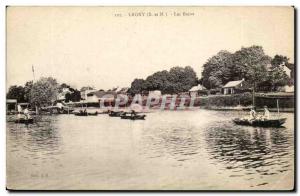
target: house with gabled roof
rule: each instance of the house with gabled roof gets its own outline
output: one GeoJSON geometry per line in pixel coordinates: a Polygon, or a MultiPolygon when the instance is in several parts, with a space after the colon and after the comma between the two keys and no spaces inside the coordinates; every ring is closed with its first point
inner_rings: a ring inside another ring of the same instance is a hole
{"type": "Polygon", "coordinates": [[[238,92],[238,89],[244,88],[245,84],[245,80],[243,78],[242,80],[232,81],[230,81],[223,86],[222,89],[224,95],[230,94],[234,94],[238,92]]]}
{"type": "Polygon", "coordinates": [[[192,96],[195,97],[202,95],[207,95],[207,91],[205,87],[200,84],[196,85],[198,86],[194,86],[189,90],[189,94],[192,98],[192,96]]]}

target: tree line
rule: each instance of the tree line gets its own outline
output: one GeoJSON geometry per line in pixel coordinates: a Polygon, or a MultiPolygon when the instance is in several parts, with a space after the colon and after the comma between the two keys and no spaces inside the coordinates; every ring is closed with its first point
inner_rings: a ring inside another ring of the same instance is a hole
{"type": "MultiPolygon", "coordinates": [[[[244,47],[233,53],[222,50],[207,60],[203,67],[202,76],[199,80],[193,68],[189,66],[183,67],[172,67],[169,71],[165,70],[156,72],[144,79],[134,79],[128,92],[133,95],[154,90],[159,90],[164,94],[176,94],[189,91],[195,85],[200,84],[211,90],[219,88],[226,84],[229,81],[245,79],[251,85],[252,89],[264,87],[265,90],[272,91],[276,90],[279,86],[283,86],[287,84],[293,84],[294,78],[294,66],[286,56],[276,55],[272,58],[265,54],[262,46],[253,46],[249,47],[244,47]],[[288,76],[281,65],[285,64],[291,71],[291,77],[288,76]]],[[[65,94],[65,102],[73,101],[74,102],[80,101],[80,91],[77,90],[64,83],[60,85],[53,77],[44,77],[35,82],[29,81],[23,86],[14,85],[9,88],[7,95],[7,99],[17,99],[18,102],[28,102],[35,106],[48,105],[56,101],[58,93],[61,93],[63,88],[69,88],[70,92],[65,94]]]]}
{"type": "Polygon", "coordinates": [[[50,77],[42,77],[37,81],[33,83],[33,81],[25,82],[27,83],[23,86],[14,85],[10,87],[7,93],[7,98],[10,99],[17,99],[18,102],[27,102],[31,104],[32,106],[36,106],[40,107],[44,105],[50,105],[55,101],[57,100],[57,95],[62,92],[63,88],[69,88],[70,92],[66,93],[65,98],[65,102],[74,101],[72,102],[80,101],[80,91],[77,90],[64,83],[60,84],[54,78],[50,77]]]}
{"type": "Polygon", "coordinates": [[[289,63],[289,59],[287,57],[280,55],[276,55],[272,58],[264,53],[263,47],[259,46],[253,46],[249,47],[244,47],[237,51],[233,53],[223,50],[219,52],[215,55],[208,59],[206,63],[203,66],[202,76],[201,81],[204,86],[209,89],[218,88],[222,87],[225,84],[230,81],[245,79],[248,83],[253,85],[256,87],[264,87],[268,91],[272,91],[277,89],[277,87],[282,86],[293,83],[294,67],[293,63],[289,63]],[[285,64],[291,71],[291,77],[288,76],[281,65],[285,64]]]}
{"type": "Polygon", "coordinates": [[[171,94],[180,92],[184,92],[188,91],[191,87],[197,84],[198,80],[196,73],[193,69],[193,68],[189,66],[184,67],[178,67],[178,66],[170,69],[169,71],[165,70],[156,72],[145,79],[134,79],[134,80],[131,84],[129,91],[130,94],[136,94],[141,93],[144,91],[160,90],[162,93],[167,94],[171,94]]]}
{"type": "Polygon", "coordinates": [[[262,46],[252,46],[250,47],[243,47],[239,50],[233,53],[223,50],[222,50],[207,60],[203,66],[202,77],[198,79],[195,72],[191,66],[183,67],[172,67],[169,71],[165,70],[156,72],[145,79],[136,79],[131,83],[131,87],[129,91],[132,94],[142,93],[143,91],[158,90],[165,94],[175,94],[188,91],[194,85],[200,84],[210,90],[214,90],[220,88],[230,81],[245,79],[252,89],[262,89],[266,91],[275,91],[278,87],[293,83],[294,79],[294,66],[286,56],[276,55],[272,58],[264,53],[262,46]],[[282,66],[284,63],[291,71],[291,77],[287,75],[282,66]]]}

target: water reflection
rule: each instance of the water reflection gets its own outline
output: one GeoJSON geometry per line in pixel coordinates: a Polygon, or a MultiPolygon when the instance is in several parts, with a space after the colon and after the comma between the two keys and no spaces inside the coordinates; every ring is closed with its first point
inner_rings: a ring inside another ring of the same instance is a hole
{"type": "Polygon", "coordinates": [[[167,129],[158,129],[153,135],[153,133],[145,135],[143,139],[145,143],[150,144],[144,150],[148,151],[147,154],[149,154],[149,149],[151,153],[152,151],[150,158],[162,157],[162,156],[166,157],[170,157],[178,161],[184,161],[192,159],[194,155],[198,154],[200,145],[199,139],[191,128],[172,128],[172,126],[167,129]]]}
{"type": "MultiPolygon", "coordinates": [[[[44,116],[35,124],[29,126],[7,122],[7,174],[8,182],[13,182],[19,187],[29,187],[34,189],[45,188],[88,188],[92,189],[123,188],[142,188],[146,186],[156,189],[163,187],[178,189],[183,187],[182,182],[184,182],[184,188],[222,189],[230,187],[238,189],[246,189],[252,186],[263,188],[270,186],[274,180],[284,177],[288,172],[293,171],[293,127],[272,129],[236,126],[229,120],[237,114],[200,110],[187,112],[166,112],[148,113],[146,121],[127,121],[102,115],[84,118],[72,115],[44,116]],[[240,182],[243,187],[237,187],[236,182],[240,182]]],[[[289,115],[288,119],[293,122],[293,115],[289,115]]]]}
{"type": "Polygon", "coordinates": [[[62,143],[62,139],[58,131],[55,127],[55,119],[47,117],[45,117],[37,124],[32,124],[28,125],[11,123],[7,125],[9,130],[8,135],[8,141],[14,141],[12,142],[8,142],[8,148],[9,152],[18,152],[22,157],[27,158],[30,162],[30,157],[34,157],[35,160],[40,158],[47,159],[51,159],[57,154],[61,153],[62,143]]]}
{"type": "MultiPolygon", "coordinates": [[[[229,177],[237,177],[244,176],[251,180],[258,177],[278,174],[293,169],[290,161],[293,157],[292,148],[293,150],[293,144],[292,135],[288,132],[286,128],[271,129],[265,128],[259,128],[236,126],[230,126],[230,123],[224,125],[224,123],[218,123],[220,124],[215,124],[208,128],[205,135],[205,139],[207,143],[207,149],[210,155],[210,158],[216,160],[224,165],[224,169],[230,170],[234,173],[238,173],[238,175],[232,175],[229,177]]],[[[258,184],[259,185],[263,185],[268,183],[258,184]]]]}

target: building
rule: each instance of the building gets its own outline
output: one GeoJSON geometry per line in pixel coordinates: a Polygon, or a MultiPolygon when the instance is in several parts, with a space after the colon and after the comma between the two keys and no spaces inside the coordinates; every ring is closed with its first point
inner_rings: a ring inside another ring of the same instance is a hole
{"type": "Polygon", "coordinates": [[[197,86],[193,86],[189,91],[189,95],[192,97],[196,97],[202,95],[207,95],[207,91],[205,87],[199,84],[197,86]]]}
{"type": "Polygon", "coordinates": [[[287,65],[282,65],[283,71],[291,78],[292,78],[291,75],[291,69],[286,66],[287,65]]]}
{"type": "Polygon", "coordinates": [[[57,96],[57,101],[64,101],[66,98],[66,94],[71,93],[72,93],[69,88],[63,88],[61,94],[60,92],[57,96]]]}
{"type": "Polygon", "coordinates": [[[87,99],[84,101],[87,103],[99,103],[101,99],[102,100],[107,101],[112,101],[117,97],[117,93],[113,91],[106,91],[100,90],[98,91],[94,91],[87,94],[87,99]]]}
{"type": "Polygon", "coordinates": [[[149,92],[148,96],[151,97],[155,98],[159,98],[163,95],[162,94],[160,90],[152,90],[154,91],[149,91],[149,92]]]}
{"type": "Polygon", "coordinates": [[[17,110],[17,99],[6,99],[6,110],[9,111],[13,110],[17,110]]]}
{"type": "Polygon", "coordinates": [[[89,87],[82,87],[80,91],[81,99],[83,100],[87,100],[88,98],[88,96],[87,96],[89,93],[97,91],[98,90],[93,89],[95,88],[89,87]]]}
{"type": "Polygon", "coordinates": [[[126,95],[128,94],[129,87],[124,87],[119,89],[118,88],[117,94],[121,94],[126,95]]]}
{"type": "Polygon", "coordinates": [[[242,80],[232,81],[230,81],[222,87],[223,94],[225,95],[229,94],[233,94],[238,93],[240,89],[244,88],[245,84],[245,80],[243,78],[242,80]]]}

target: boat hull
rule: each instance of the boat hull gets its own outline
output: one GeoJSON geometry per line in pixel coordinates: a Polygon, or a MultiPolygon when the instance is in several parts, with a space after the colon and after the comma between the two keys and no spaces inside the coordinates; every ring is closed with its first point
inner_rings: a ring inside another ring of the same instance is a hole
{"type": "Polygon", "coordinates": [[[33,124],[33,122],[34,122],[32,118],[28,119],[24,119],[23,118],[15,120],[15,123],[26,124],[33,124]]]}
{"type": "Polygon", "coordinates": [[[109,114],[110,117],[120,117],[123,112],[115,112],[111,111],[109,114]]]}
{"type": "Polygon", "coordinates": [[[75,116],[88,116],[88,114],[86,113],[74,113],[75,116]]]}
{"type": "Polygon", "coordinates": [[[97,116],[98,114],[98,112],[94,112],[96,113],[88,113],[88,116],[97,116]]]}
{"type": "Polygon", "coordinates": [[[254,120],[243,119],[235,118],[237,119],[233,119],[233,122],[238,125],[252,126],[257,127],[280,127],[285,123],[286,119],[286,118],[275,119],[265,120],[258,120],[260,119],[254,120]]]}
{"type": "Polygon", "coordinates": [[[135,116],[121,115],[121,119],[137,120],[145,120],[145,116],[147,115],[139,115],[135,116]]]}

